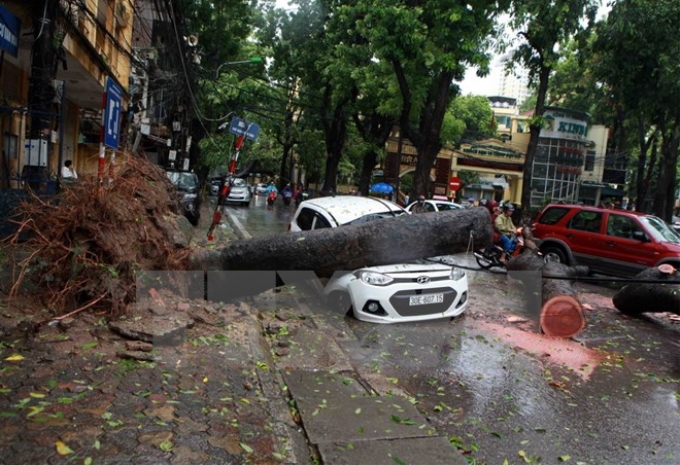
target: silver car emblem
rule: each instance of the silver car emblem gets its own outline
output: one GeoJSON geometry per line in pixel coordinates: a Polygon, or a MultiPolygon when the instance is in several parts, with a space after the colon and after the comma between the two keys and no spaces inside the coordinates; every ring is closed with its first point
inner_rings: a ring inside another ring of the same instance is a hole
{"type": "Polygon", "coordinates": [[[427,276],[421,276],[416,279],[416,282],[420,284],[425,284],[429,282],[430,282],[430,278],[427,276]]]}

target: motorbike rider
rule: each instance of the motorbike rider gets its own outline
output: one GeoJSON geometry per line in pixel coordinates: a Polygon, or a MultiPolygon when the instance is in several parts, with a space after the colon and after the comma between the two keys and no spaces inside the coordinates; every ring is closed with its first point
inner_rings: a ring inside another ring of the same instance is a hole
{"type": "Polygon", "coordinates": [[[267,199],[272,191],[277,197],[278,195],[278,190],[275,185],[274,182],[275,181],[270,181],[270,182],[265,191],[265,197],[266,195],[267,199]]]}
{"type": "Polygon", "coordinates": [[[289,182],[282,190],[281,194],[282,193],[284,204],[289,205],[291,200],[293,196],[293,191],[289,182]]]}
{"type": "Polygon", "coordinates": [[[500,244],[503,249],[503,253],[500,258],[500,262],[505,262],[507,258],[516,248],[518,241],[516,234],[517,227],[514,224],[511,217],[514,212],[515,208],[511,203],[504,203],[502,207],[502,212],[494,221],[494,228],[500,235],[500,244]]]}
{"type": "Polygon", "coordinates": [[[267,204],[270,209],[272,207],[275,200],[278,195],[278,190],[274,184],[274,181],[271,181],[269,185],[266,189],[265,191],[265,195],[267,199],[267,204]]]}

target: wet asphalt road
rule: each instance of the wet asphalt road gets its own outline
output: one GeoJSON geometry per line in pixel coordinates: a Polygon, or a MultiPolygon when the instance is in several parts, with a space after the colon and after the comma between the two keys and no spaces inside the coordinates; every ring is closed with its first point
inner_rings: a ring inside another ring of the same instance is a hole
{"type": "MultiPolygon", "coordinates": [[[[471,300],[465,315],[455,320],[403,325],[371,325],[344,316],[327,313],[319,304],[316,296],[300,292],[298,302],[340,333],[349,329],[356,337],[343,346],[354,366],[366,373],[379,373],[407,393],[439,431],[446,434],[477,463],[499,464],[544,463],[605,464],[680,464],[680,326],[661,319],[632,319],[621,315],[611,304],[612,290],[603,285],[575,283],[581,302],[588,305],[586,329],[573,340],[558,344],[539,335],[535,318],[525,312],[522,284],[504,274],[475,271],[476,265],[469,255],[462,254],[455,257],[456,263],[468,268],[471,300]]],[[[295,210],[294,204],[286,208],[279,200],[274,210],[267,210],[263,196],[257,196],[249,207],[228,207],[229,211],[252,236],[285,232],[295,210]]]]}

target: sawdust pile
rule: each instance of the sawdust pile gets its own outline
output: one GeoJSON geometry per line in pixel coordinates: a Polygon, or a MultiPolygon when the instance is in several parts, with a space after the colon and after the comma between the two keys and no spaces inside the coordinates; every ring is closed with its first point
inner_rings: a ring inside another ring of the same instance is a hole
{"type": "Polygon", "coordinates": [[[33,196],[32,200],[22,204],[15,220],[19,226],[18,231],[3,243],[2,248],[14,269],[14,281],[9,298],[28,291],[40,298],[42,304],[57,314],[70,310],[95,306],[116,314],[124,312],[127,305],[135,299],[135,274],[141,270],[184,270],[189,251],[178,224],[180,220],[177,194],[162,168],[140,158],[133,158],[122,165],[114,182],[101,185],[95,177],[80,179],[67,185],[56,195],[46,199],[33,196]]]}

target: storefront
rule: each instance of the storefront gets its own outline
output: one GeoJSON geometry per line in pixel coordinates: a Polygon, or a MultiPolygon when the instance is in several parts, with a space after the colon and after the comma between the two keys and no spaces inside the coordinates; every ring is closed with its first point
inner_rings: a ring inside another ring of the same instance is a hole
{"type": "Polygon", "coordinates": [[[589,115],[584,112],[553,107],[547,107],[544,114],[545,126],[541,132],[532,167],[531,194],[531,206],[541,206],[547,203],[561,201],[572,203],[578,202],[585,155],[585,148],[588,143],[587,136],[589,115]]]}

